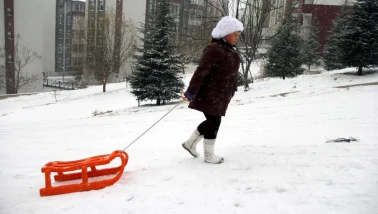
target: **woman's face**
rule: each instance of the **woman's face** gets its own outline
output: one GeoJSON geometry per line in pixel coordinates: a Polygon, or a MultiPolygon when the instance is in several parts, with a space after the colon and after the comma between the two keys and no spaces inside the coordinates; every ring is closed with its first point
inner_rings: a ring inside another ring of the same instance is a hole
{"type": "Polygon", "coordinates": [[[226,43],[228,43],[234,46],[237,43],[240,33],[241,32],[238,31],[234,32],[230,34],[229,34],[223,38],[228,42],[226,43]]]}

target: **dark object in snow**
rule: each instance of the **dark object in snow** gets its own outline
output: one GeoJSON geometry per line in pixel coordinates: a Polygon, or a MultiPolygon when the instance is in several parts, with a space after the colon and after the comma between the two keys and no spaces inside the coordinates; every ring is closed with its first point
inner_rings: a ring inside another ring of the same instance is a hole
{"type": "Polygon", "coordinates": [[[103,115],[112,113],[114,111],[109,110],[105,112],[97,110],[96,110],[91,114],[94,116],[103,115]]]}
{"type": "Polygon", "coordinates": [[[332,140],[327,140],[326,143],[350,143],[352,141],[358,141],[358,140],[352,137],[348,137],[350,138],[339,138],[332,140]]]}

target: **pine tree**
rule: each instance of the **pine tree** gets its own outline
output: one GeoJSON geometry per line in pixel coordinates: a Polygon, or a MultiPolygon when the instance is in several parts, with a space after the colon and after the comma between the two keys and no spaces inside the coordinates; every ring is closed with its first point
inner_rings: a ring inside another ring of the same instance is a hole
{"type": "Polygon", "coordinates": [[[352,14],[348,18],[348,22],[344,29],[345,33],[341,36],[340,47],[342,51],[342,62],[347,66],[352,66],[358,68],[358,75],[362,75],[362,69],[372,66],[377,65],[378,51],[378,0],[357,0],[354,6],[354,10],[352,14]]]}
{"type": "Polygon", "coordinates": [[[342,59],[342,51],[340,47],[341,38],[344,33],[345,33],[344,28],[346,26],[348,19],[347,21],[348,14],[346,10],[346,9],[345,5],[341,10],[339,14],[337,19],[334,22],[334,26],[328,42],[324,50],[324,60],[325,68],[326,70],[330,70],[341,69],[347,67],[343,64],[342,59]]]}
{"type": "Polygon", "coordinates": [[[300,55],[301,42],[301,38],[297,35],[296,28],[296,24],[288,24],[282,27],[282,31],[280,32],[278,36],[273,39],[271,48],[268,52],[268,57],[267,62],[265,68],[265,75],[269,77],[280,77],[284,79],[287,77],[294,77],[298,75],[303,73],[304,69],[301,67],[302,63],[302,59],[300,55]]]}
{"type": "Polygon", "coordinates": [[[144,26],[144,47],[140,51],[140,55],[136,57],[137,59],[136,71],[133,75],[130,82],[132,89],[132,93],[136,96],[138,101],[151,100],[156,100],[157,105],[176,98],[179,98],[179,92],[184,88],[184,84],[182,78],[179,74],[181,70],[179,56],[176,51],[178,51],[174,43],[174,33],[172,29],[174,28],[174,20],[169,10],[169,4],[167,0],[162,0],[157,3],[157,7],[153,18],[148,22],[148,26],[144,26]]]}
{"type": "Polygon", "coordinates": [[[320,47],[319,40],[319,31],[318,20],[314,19],[308,33],[305,34],[302,47],[302,60],[303,64],[307,65],[308,69],[309,72],[310,70],[311,65],[320,65],[320,59],[321,59],[319,51],[319,45],[320,47]]]}

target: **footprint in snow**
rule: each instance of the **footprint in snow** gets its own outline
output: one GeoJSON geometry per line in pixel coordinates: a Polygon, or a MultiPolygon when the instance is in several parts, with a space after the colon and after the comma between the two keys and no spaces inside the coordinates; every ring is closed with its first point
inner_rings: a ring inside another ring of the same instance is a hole
{"type": "Polygon", "coordinates": [[[167,178],[163,178],[162,181],[168,181],[172,180],[173,177],[165,177],[167,178]]]}
{"type": "Polygon", "coordinates": [[[276,187],[276,191],[280,193],[288,192],[287,191],[287,190],[281,187],[276,187]]]}

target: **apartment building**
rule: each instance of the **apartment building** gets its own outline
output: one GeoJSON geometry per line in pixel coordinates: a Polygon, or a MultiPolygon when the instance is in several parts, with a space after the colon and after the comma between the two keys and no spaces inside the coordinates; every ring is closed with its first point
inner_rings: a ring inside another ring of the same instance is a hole
{"type": "Polygon", "coordinates": [[[84,30],[85,4],[85,0],[56,0],[56,18],[55,31],[56,29],[55,38],[55,72],[59,73],[63,75],[81,74],[83,69],[83,63],[84,45],[85,41],[82,37],[84,30]]]}
{"type": "Polygon", "coordinates": [[[301,27],[301,33],[304,34],[308,33],[315,18],[317,20],[319,29],[320,51],[322,51],[328,40],[329,35],[333,28],[333,23],[337,17],[341,9],[345,3],[353,4],[356,0],[347,0],[346,2],[343,0],[279,0],[272,0],[272,5],[276,8],[280,8],[277,10],[273,10],[270,14],[269,28],[274,29],[278,27],[282,22],[286,16],[290,16],[297,21],[301,27]]]}
{"type": "Polygon", "coordinates": [[[297,13],[302,15],[296,17],[300,17],[301,29],[302,34],[308,33],[314,20],[316,20],[318,24],[319,31],[319,35],[320,51],[323,52],[324,48],[328,41],[330,33],[332,32],[333,27],[333,23],[344,6],[348,6],[347,7],[356,2],[355,0],[346,0],[348,1],[340,0],[324,0],[320,1],[316,0],[300,0],[298,6],[297,13]]]}
{"type": "Polygon", "coordinates": [[[110,76],[108,82],[116,82],[124,78],[125,73],[130,73],[130,66],[125,64],[123,68],[120,68],[119,58],[120,59],[121,46],[116,44],[121,44],[121,29],[122,31],[121,23],[123,19],[128,20],[134,23],[137,28],[140,24],[145,22],[145,14],[146,2],[138,0],[86,0],[86,7],[85,18],[87,43],[86,50],[86,73],[88,73],[94,69],[95,63],[98,60],[102,60],[96,55],[96,51],[100,47],[102,39],[100,33],[103,27],[105,19],[107,13],[113,13],[115,26],[114,29],[114,51],[115,67],[114,71],[110,76]],[[123,74],[119,74],[121,70],[123,70],[123,74]]]}

